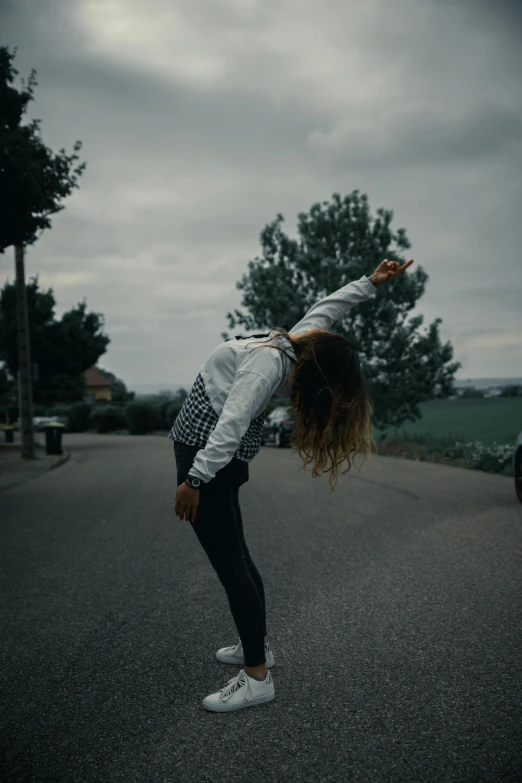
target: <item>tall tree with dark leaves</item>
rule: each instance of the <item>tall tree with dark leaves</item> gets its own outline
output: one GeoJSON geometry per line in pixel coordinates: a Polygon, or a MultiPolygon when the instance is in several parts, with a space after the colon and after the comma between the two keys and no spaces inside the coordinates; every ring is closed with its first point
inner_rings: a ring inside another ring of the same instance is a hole
{"type": "Polygon", "coordinates": [[[33,405],[32,401],[31,358],[25,284],[24,255],[26,246],[34,243],[42,230],[51,227],[51,216],[64,208],[61,201],[73,191],[85,167],[85,163],[79,163],[80,142],[74,143],[72,155],[62,149],[56,154],[44,144],[41,137],[40,121],[35,119],[23,125],[22,121],[37,85],[35,70],[31,71],[28,81],[21,80],[21,90],[13,85],[18,74],[13,64],[16,50],[12,52],[5,46],[0,48],[0,205],[0,254],[13,245],[15,250],[17,318],[17,347],[19,355],[20,386],[21,392],[19,401],[22,436],[22,457],[30,458],[34,457],[34,440],[32,422],[33,405]]]}
{"type": "MultiPolygon", "coordinates": [[[[29,335],[33,362],[38,365],[38,379],[34,384],[34,402],[44,405],[84,400],[85,391],[84,371],[95,364],[106,351],[110,340],[104,332],[104,319],[102,314],[88,311],[85,300],[63,314],[60,320],[55,317],[55,299],[52,289],[40,290],[37,276],[29,281],[26,287],[28,310],[29,335]]],[[[16,342],[17,323],[16,318],[16,285],[7,282],[0,291],[0,358],[10,375],[15,379],[19,366],[19,355],[16,342]]]]}
{"type": "MultiPolygon", "coordinates": [[[[260,236],[262,255],[248,262],[248,271],[235,286],[243,291],[242,304],[244,310],[226,314],[231,330],[240,324],[247,332],[269,330],[276,326],[291,326],[299,321],[316,301],[364,275],[370,275],[384,258],[405,263],[403,252],[411,246],[404,228],[392,229],[393,211],[381,208],[372,216],[367,196],[356,190],[346,196],[334,194],[331,200],[314,204],[307,213],[298,214],[298,239],[290,238],[283,230],[284,217],[280,214],[263,229],[260,236]]],[[[423,315],[410,316],[410,312],[424,292],[428,276],[418,264],[414,270],[379,288],[370,299],[357,305],[332,327],[332,331],[348,337],[357,346],[368,383],[374,409],[373,424],[382,431],[421,418],[419,404],[435,396],[443,397],[454,393],[454,374],[461,364],[452,361],[453,349],[449,342],[442,343],[439,330],[440,317],[422,330],[423,315]]],[[[223,331],[223,340],[229,336],[223,331]]]]}

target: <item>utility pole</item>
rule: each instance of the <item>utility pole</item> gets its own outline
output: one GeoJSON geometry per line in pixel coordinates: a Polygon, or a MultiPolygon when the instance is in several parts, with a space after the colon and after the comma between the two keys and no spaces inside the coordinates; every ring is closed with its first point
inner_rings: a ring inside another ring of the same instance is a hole
{"type": "Polygon", "coordinates": [[[24,249],[22,245],[15,245],[16,296],[17,328],[19,371],[19,417],[22,440],[21,456],[26,459],[34,459],[33,409],[31,370],[30,339],[26,288],[25,283],[24,256],[24,249]]]}

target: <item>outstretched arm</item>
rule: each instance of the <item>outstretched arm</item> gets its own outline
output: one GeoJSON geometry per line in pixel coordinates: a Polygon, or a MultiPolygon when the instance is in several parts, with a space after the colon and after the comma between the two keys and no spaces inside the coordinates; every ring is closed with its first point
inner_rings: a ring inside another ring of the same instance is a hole
{"type": "Polygon", "coordinates": [[[332,324],[341,318],[358,303],[365,301],[375,292],[376,288],[396,277],[407,269],[413,263],[412,259],[399,268],[398,262],[385,260],[381,263],[370,277],[363,276],[359,279],[348,284],[315,303],[308,311],[302,319],[289,330],[290,334],[298,334],[313,329],[329,329],[332,324]]]}

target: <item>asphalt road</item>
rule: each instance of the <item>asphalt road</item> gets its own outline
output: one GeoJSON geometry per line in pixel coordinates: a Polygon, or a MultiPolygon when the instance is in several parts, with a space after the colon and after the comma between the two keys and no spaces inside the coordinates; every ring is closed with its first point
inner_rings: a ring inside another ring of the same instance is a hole
{"type": "Polygon", "coordinates": [[[174,517],[175,469],[171,441],[157,437],[67,435],[73,457],[63,466],[0,496],[1,724],[0,777],[2,781],[69,783],[250,783],[280,781],[315,783],[520,783],[522,779],[522,714],[521,687],[522,506],[515,498],[511,478],[379,456],[341,479],[333,495],[325,479],[312,479],[289,449],[263,448],[250,467],[250,479],[240,493],[248,545],[265,581],[269,636],[276,654],[274,702],[229,714],[209,713],[200,706],[202,697],[222,687],[239,669],[215,661],[215,649],[238,641],[226,596],[189,524],[174,517]]]}

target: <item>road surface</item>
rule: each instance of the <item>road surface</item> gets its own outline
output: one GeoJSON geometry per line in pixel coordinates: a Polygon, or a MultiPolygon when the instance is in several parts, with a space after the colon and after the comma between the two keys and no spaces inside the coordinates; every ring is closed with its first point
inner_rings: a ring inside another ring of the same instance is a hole
{"type": "Polygon", "coordinates": [[[327,479],[312,479],[289,449],[263,448],[250,466],[250,480],[240,491],[247,541],[265,582],[269,634],[275,653],[275,699],[271,704],[227,714],[209,713],[199,705],[204,696],[223,687],[239,669],[215,661],[215,649],[239,641],[226,596],[189,524],[174,516],[175,468],[171,442],[164,438],[115,435],[65,435],[73,456],[64,466],[0,495],[0,552],[2,663],[0,778],[4,781],[68,783],[262,783],[425,783],[521,783],[522,715],[520,688],[522,641],[522,506],[515,498],[511,478],[425,463],[378,456],[340,479],[336,492],[330,495],[327,479]]]}

